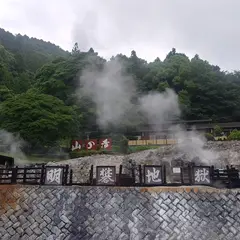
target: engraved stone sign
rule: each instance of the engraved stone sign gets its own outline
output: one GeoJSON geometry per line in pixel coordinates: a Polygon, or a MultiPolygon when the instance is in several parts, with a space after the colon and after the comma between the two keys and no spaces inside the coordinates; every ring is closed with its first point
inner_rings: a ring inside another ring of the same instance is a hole
{"type": "Polygon", "coordinates": [[[116,167],[114,166],[97,166],[96,183],[98,185],[115,185],[116,183],[116,167]]]}
{"type": "Polygon", "coordinates": [[[45,184],[52,185],[62,185],[63,181],[63,168],[55,167],[46,167],[46,171],[45,184]]]}
{"type": "Polygon", "coordinates": [[[194,184],[207,185],[209,185],[211,182],[210,171],[210,167],[204,167],[200,166],[198,167],[194,167],[193,170],[193,178],[194,184]]]}
{"type": "Polygon", "coordinates": [[[144,166],[144,183],[147,185],[158,185],[162,184],[162,166],[149,165],[145,165],[147,166],[144,166]]]}

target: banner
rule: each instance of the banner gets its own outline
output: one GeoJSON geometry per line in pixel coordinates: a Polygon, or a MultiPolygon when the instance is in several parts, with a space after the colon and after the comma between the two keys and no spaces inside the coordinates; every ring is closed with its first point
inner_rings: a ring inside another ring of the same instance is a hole
{"type": "Polygon", "coordinates": [[[83,141],[81,140],[72,140],[71,146],[71,150],[74,151],[78,151],[82,150],[83,146],[83,141]]]}
{"type": "Polygon", "coordinates": [[[71,145],[71,151],[89,150],[98,150],[98,145],[100,149],[111,150],[112,150],[112,139],[110,138],[104,138],[97,140],[99,139],[81,140],[72,140],[71,145]],[[99,145],[98,144],[99,142],[99,145]]]}
{"type": "Polygon", "coordinates": [[[111,150],[112,148],[112,140],[110,138],[106,138],[104,139],[100,139],[99,142],[102,149],[111,150]]]}
{"type": "Polygon", "coordinates": [[[88,150],[97,150],[97,139],[93,139],[89,140],[85,140],[85,149],[88,150]]]}

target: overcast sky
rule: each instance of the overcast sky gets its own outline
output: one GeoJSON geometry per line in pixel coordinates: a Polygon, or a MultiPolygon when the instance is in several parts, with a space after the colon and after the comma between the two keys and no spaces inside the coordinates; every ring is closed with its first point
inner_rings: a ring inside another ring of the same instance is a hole
{"type": "Polygon", "coordinates": [[[158,56],[163,60],[166,54],[174,47],[180,52],[184,52],[191,57],[195,54],[199,54],[201,58],[208,60],[210,63],[219,65],[221,68],[231,70],[236,69],[240,69],[240,0],[47,0],[0,0],[0,27],[1,27],[13,33],[19,33],[38,38],[55,43],[64,49],[71,50],[74,42],[78,42],[81,50],[88,50],[91,46],[102,56],[107,58],[118,53],[123,53],[127,55],[134,49],[138,56],[150,61],[154,60],[158,56]]]}

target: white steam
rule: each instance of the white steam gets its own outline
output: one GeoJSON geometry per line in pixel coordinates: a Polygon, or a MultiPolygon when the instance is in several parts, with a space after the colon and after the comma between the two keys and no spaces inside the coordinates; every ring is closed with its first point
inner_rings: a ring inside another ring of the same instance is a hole
{"type": "MultiPolygon", "coordinates": [[[[80,78],[80,81],[82,85],[81,92],[83,94],[88,94],[96,104],[97,108],[98,123],[100,127],[104,128],[109,124],[117,125],[123,121],[128,121],[133,118],[131,110],[133,105],[131,102],[132,98],[136,95],[136,89],[133,78],[125,73],[123,65],[116,59],[106,63],[102,71],[85,70],[80,78]]],[[[167,127],[170,132],[174,134],[179,143],[177,147],[181,153],[189,155],[189,160],[198,156],[202,164],[213,164],[214,159],[216,159],[216,153],[204,149],[204,145],[206,141],[204,137],[193,130],[188,132],[182,127],[177,125],[173,125],[172,121],[180,117],[181,113],[178,100],[178,97],[174,91],[168,88],[165,92],[161,93],[155,92],[147,94],[138,98],[138,104],[134,107],[139,110],[153,127],[151,130],[155,132],[160,132],[167,127]]],[[[134,117],[139,117],[139,115],[134,117]]]]}
{"type": "Polygon", "coordinates": [[[89,71],[89,69],[84,71],[81,77],[81,84],[83,84],[82,93],[90,96],[95,103],[97,107],[97,111],[98,121],[99,126],[104,128],[109,124],[117,125],[125,118],[127,113],[131,107],[131,99],[134,94],[135,89],[134,84],[132,77],[128,76],[124,76],[124,69],[119,62],[115,60],[106,63],[103,71],[89,71]]]}
{"type": "Polygon", "coordinates": [[[27,159],[25,155],[22,150],[22,147],[26,144],[19,136],[15,136],[11,133],[8,132],[4,130],[0,130],[0,154],[8,155],[14,158],[14,164],[21,164],[23,160],[25,160],[27,159]]]}
{"type": "Polygon", "coordinates": [[[140,101],[140,105],[141,109],[145,114],[147,116],[148,122],[155,126],[157,126],[156,127],[155,131],[160,130],[162,125],[172,121],[174,119],[180,116],[180,110],[178,102],[178,98],[174,91],[170,89],[166,89],[166,91],[162,93],[155,92],[141,97],[140,101]],[[160,125],[160,129],[159,128],[160,125]]]}
{"type": "Polygon", "coordinates": [[[187,155],[188,159],[192,159],[198,157],[200,161],[200,164],[209,165],[213,165],[217,161],[218,157],[217,153],[204,148],[204,145],[206,142],[204,135],[198,133],[193,128],[191,131],[187,131],[182,127],[179,125],[173,125],[175,126],[171,126],[170,130],[175,134],[176,139],[178,139],[178,143],[177,147],[180,152],[186,155],[187,155]]]}

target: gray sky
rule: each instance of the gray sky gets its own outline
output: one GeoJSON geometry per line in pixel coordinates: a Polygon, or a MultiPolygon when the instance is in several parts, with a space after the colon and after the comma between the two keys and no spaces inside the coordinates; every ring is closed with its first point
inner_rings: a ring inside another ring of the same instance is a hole
{"type": "Polygon", "coordinates": [[[91,46],[102,56],[107,58],[118,53],[122,53],[129,55],[132,49],[136,50],[138,56],[150,61],[154,60],[158,55],[162,60],[173,46],[179,51],[185,53],[191,57],[196,53],[202,58],[208,60],[210,63],[219,65],[221,68],[231,70],[236,69],[240,69],[240,29],[237,28],[240,21],[240,0],[48,0],[0,0],[0,26],[13,33],[19,33],[38,38],[55,43],[65,49],[71,50],[74,42],[78,42],[81,50],[88,50],[91,46]]]}

